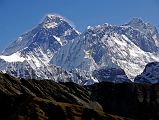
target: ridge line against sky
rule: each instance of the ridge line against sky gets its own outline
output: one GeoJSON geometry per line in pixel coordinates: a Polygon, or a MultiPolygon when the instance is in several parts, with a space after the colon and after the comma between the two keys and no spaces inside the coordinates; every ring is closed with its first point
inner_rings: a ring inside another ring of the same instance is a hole
{"type": "Polygon", "coordinates": [[[159,7],[159,1],[157,0],[119,0],[121,1],[113,0],[99,0],[101,1],[93,0],[78,0],[80,1],[72,0],[67,0],[69,1],[63,0],[58,1],[56,0],[45,0],[47,1],[39,0],[26,0],[11,0],[0,0],[0,16],[1,14],[0,23],[0,51],[4,50],[11,42],[15,41],[17,37],[30,30],[39,24],[45,15],[49,13],[55,13],[59,14],[63,16],[67,19],[73,22],[73,23],[80,32],[84,31],[84,29],[86,29],[88,25],[93,26],[95,26],[99,24],[107,23],[117,25],[123,24],[130,21],[133,17],[138,17],[142,19],[146,22],[148,22],[154,25],[158,28],[159,28],[159,13],[158,15],[159,7]]]}

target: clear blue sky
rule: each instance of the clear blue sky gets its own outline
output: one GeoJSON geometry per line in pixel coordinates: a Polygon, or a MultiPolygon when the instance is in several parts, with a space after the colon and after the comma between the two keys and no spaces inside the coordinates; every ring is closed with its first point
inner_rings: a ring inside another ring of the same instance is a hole
{"type": "Polygon", "coordinates": [[[0,51],[1,51],[17,38],[19,36],[23,33],[29,30],[38,24],[47,13],[52,13],[52,12],[60,14],[73,22],[77,29],[81,32],[89,25],[93,26],[107,22],[113,24],[118,24],[116,25],[122,24],[128,22],[131,18],[135,17],[139,17],[146,21],[151,23],[158,27],[159,25],[159,0],[0,0],[0,51]]]}

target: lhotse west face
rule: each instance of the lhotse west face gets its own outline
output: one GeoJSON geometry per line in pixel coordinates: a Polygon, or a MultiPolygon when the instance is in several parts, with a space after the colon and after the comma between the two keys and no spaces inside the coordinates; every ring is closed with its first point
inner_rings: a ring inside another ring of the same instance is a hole
{"type": "MultiPolygon", "coordinates": [[[[132,80],[132,82],[135,76],[141,73],[147,63],[159,60],[159,55],[158,53],[159,49],[158,45],[159,41],[159,35],[156,28],[148,23],[144,23],[141,19],[137,18],[133,18],[128,24],[118,26],[107,24],[100,25],[93,27],[88,27],[86,31],[73,41],[71,41],[65,46],[61,48],[53,58],[51,62],[56,65],[60,66],[67,70],[75,69],[76,68],[92,72],[95,70],[97,71],[103,69],[107,69],[111,70],[111,68],[122,69],[124,70],[128,78],[132,80]]],[[[122,77],[124,76],[119,76],[122,77]]]]}

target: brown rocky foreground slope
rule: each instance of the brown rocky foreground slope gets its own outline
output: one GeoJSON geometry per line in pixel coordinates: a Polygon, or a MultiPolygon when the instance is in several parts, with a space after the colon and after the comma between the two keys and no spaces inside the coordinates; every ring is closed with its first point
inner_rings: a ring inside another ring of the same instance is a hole
{"type": "Polygon", "coordinates": [[[8,119],[13,120],[103,120],[130,119],[128,118],[137,119],[159,119],[159,85],[146,85],[128,83],[116,84],[104,82],[96,84],[89,86],[80,86],[76,84],[72,83],[58,83],[48,80],[25,80],[23,79],[19,80],[7,74],[0,73],[0,119],[4,120],[8,119]],[[125,117],[119,117],[123,115],[125,117]]]}

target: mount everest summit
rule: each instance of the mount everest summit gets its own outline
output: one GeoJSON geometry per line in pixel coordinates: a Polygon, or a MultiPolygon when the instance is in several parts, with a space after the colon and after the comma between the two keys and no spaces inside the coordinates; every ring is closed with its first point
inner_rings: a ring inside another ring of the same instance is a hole
{"type": "MultiPolygon", "coordinates": [[[[1,71],[6,72],[14,76],[22,78],[31,79],[56,79],[55,81],[59,79],[59,73],[61,79],[66,79],[62,77],[61,78],[63,72],[63,74],[67,74],[67,72],[63,71],[61,68],[50,65],[49,66],[49,62],[56,52],[64,45],[69,41],[75,38],[79,35],[79,32],[72,27],[64,18],[58,15],[47,15],[43,21],[39,25],[29,32],[26,33],[21,36],[8,47],[5,49],[0,57],[0,65],[1,71]]],[[[63,75],[66,76],[68,75],[63,75]]]]}
{"type": "MultiPolygon", "coordinates": [[[[80,33],[74,28],[62,17],[58,15],[54,15],[49,14],[45,18],[39,25],[32,30],[26,33],[21,36],[8,47],[3,51],[2,55],[0,55],[0,71],[8,73],[16,77],[30,79],[51,79],[58,82],[61,81],[63,82],[72,81],[76,83],[85,85],[92,84],[96,82],[105,81],[109,81],[117,83],[124,82],[129,82],[134,81],[135,77],[143,72],[145,65],[151,62],[159,61],[159,34],[157,30],[154,26],[150,24],[145,22],[138,18],[134,18],[129,22],[125,24],[118,26],[107,24],[107,23],[93,27],[88,26],[86,30],[82,33],[80,33]]],[[[153,81],[149,80],[150,83],[156,83],[153,81]]],[[[137,81],[140,82],[140,79],[137,81]]]]}

